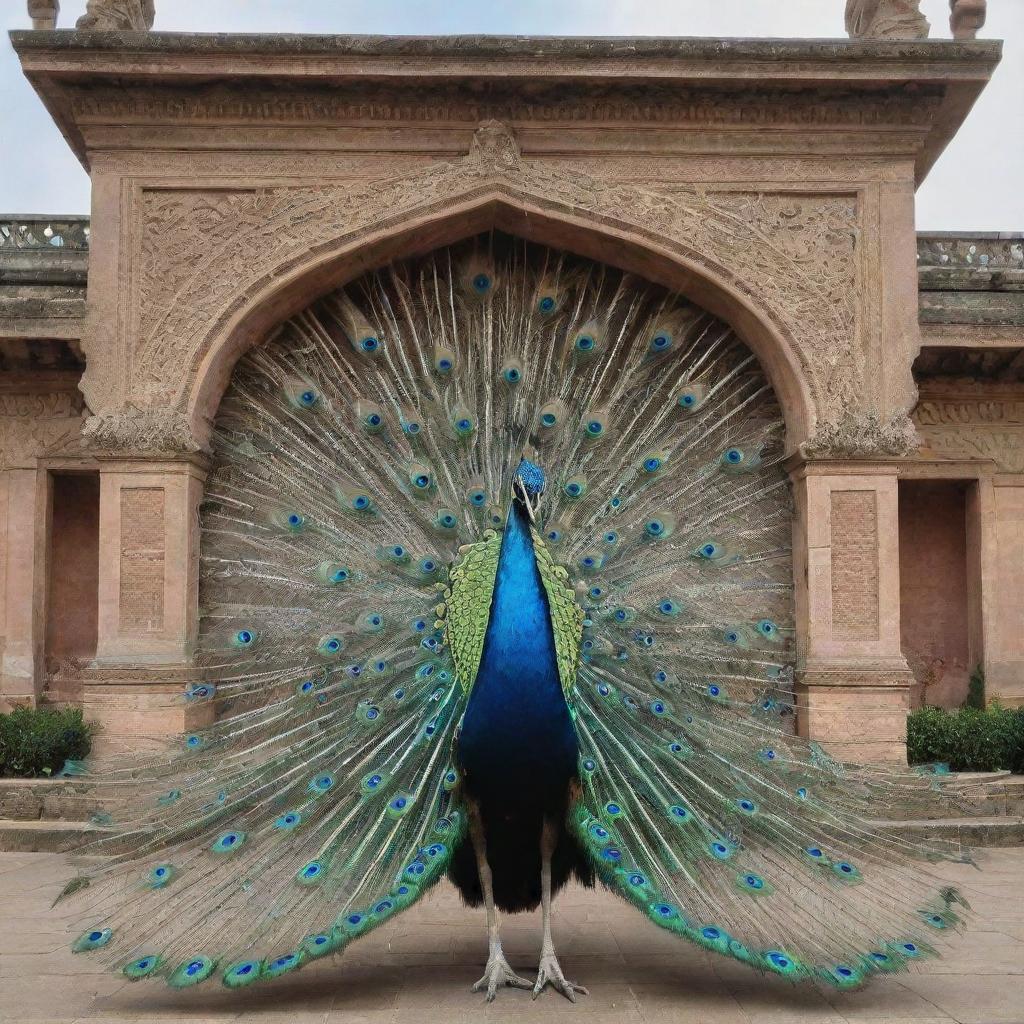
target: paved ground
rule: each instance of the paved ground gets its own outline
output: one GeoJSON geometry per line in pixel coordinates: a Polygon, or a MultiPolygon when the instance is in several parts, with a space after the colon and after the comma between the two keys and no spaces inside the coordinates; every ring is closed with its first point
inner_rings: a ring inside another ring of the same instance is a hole
{"type": "MultiPolygon", "coordinates": [[[[591,989],[575,1006],[550,990],[534,1003],[529,993],[505,990],[490,1007],[467,989],[481,972],[486,947],[482,912],[466,910],[448,886],[345,952],[337,962],[312,965],[286,979],[236,994],[214,985],[180,993],[158,983],[132,983],[101,973],[85,956],[71,956],[61,928],[46,911],[67,869],[60,855],[0,854],[0,1021],[153,1024],[219,1022],[274,1024],[455,1024],[498,1021],[521,1024],[559,1019],[597,1024],[650,1021],[691,1024],[1024,1024],[1024,849],[989,850],[984,874],[960,865],[944,867],[944,874],[959,884],[978,912],[979,921],[955,957],[932,964],[920,973],[880,981],[863,991],[849,994],[764,979],[740,965],[710,957],[652,926],[607,893],[569,890],[557,900],[555,937],[567,976],[591,989]]],[[[538,948],[538,915],[505,919],[505,945],[511,962],[522,974],[533,975],[538,948]]]]}

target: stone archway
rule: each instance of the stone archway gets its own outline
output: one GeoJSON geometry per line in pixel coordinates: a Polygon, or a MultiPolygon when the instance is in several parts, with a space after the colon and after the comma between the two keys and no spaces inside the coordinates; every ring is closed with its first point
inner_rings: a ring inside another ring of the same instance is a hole
{"type": "Polygon", "coordinates": [[[523,162],[510,130],[491,121],[477,130],[468,156],[360,187],[278,185],[238,191],[146,188],[137,195],[143,225],[140,257],[134,262],[124,348],[104,344],[90,359],[82,387],[93,411],[84,432],[108,460],[102,471],[100,630],[97,679],[137,677],[140,656],[177,678],[191,674],[198,613],[198,521],[211,419],[239,356],[317,296],[399,256],[419,254],[493,228],[632,271],[688,298],[728,323],[758,357],[783,408],[795,480],[794,561],[799,652],[798,676],[809,710],[800,727],[810,735],[845,740],[847,703],[876,698],[885,715],[881,728],[855,736],[856,754],[899,757],[909,673],[899,648],[898,561],[888,549],[895,534],[895,477],[889,467],[861,462],[852,478],[850,457],[883,459],[906,452],[915,439],[906,414],[908,382],[885,372],[887,353],[872,344],[861,294],[860,199],[848,191],[757,192],[687,186],[658,191],[523,162]],[[123,631],[120,611],[135,598],[119,573],[133,506],[146,490],[163,494],[164,555],[161,629],[143,638],[123,631]],[[876,566],[874,573],[857,572],[858,558],[876,566]],[[850,536],[828,526],[835,519],[850,536]]]}
{"type": "MultiPolygon", "coordinates": [[[[731,325],[756,354],[779,396],[787,424],[790,450],[795,450],[812,433],[817,417],[810,353],[802,349],[792,323],[732,267],[719,263],[713,248],[699,248],[682,234],[666,234],[630,220],[584,210],[543,192],[536,182],[529,189],[488,174],[482,182],[470,173],[470,186],[437,202],[424,201],[390,217],[381,216],[270,267],[251,280],[198,341],[175,405],[184,407],[193,436],[202,444],[233,365],[242,353],[277,324],[321,294],[399,256],[419,254],[493,228],[631,271],[681,294],[731,325]]],[[[444,171],[445,180],[458,179],[465,167],[450,164],[444,171]]],[[[382,209],[392,209],[385,195],[375,201],[382,209]]]]}

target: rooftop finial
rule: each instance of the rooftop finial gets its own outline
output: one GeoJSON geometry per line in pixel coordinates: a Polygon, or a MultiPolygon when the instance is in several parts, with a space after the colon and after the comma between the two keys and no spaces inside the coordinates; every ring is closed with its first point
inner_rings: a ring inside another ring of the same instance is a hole
{"type": "Polygon", "coordinates": [[[930,24],[920,10],[920,0],[847,0],[845,19],[846,29],[850,37],[856,39],[923,39],[928,37],[930,24]]]}
{"type": "Polygon", "coordinates": [[[85,14],[78,19],[75,27],[81,30],[110,31],[147,31],[152,28],[155,17],[155,0],[88,0],[85,14]]]}
{"type": "Polygon", "coordinates": [[[60,9],[59,0],[28,0],[27,8],[29,16],[32,20],[32,27],[36,30],[54,30],[57,26],[57,20],[60,9]]]}
{"type": "Polygon", "coordinates": [[[971,40],[975,38],[979,30],[984,26],[987,12],[987,0],[950,0],[950,27],[955,39],[960,40],[971,40]]]}

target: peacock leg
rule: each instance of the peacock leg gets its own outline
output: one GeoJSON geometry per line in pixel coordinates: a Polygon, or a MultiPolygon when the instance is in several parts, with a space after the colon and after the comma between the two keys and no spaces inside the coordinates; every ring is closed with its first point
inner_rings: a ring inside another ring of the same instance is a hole
{"type": "Polygon", "coordinates": [[[549,983],[574,1003],[577,993],[590,994],[586,988],[568,981],[565,977],[555,953],[551,932],[551,920],[552,884],[551,861],[557,839],[557,833],[554,825],[545,818],[541,840],[542,869],[541,874],[542,896],[543,934],[540,962],[536,982],[533,988],[533,998],[537,997],[543,989],[549,983]]]}
{"type": "Polygon", "coordinates": [[[528,989],[532,987],[530,982],[513,971],[503,953],[500,938],[499,916],[494,901],[491,869],[487,860],[485,835],[477,804],[471,803],[469,808],[470,830],[486,911],[489,953],[484,975],[473,985],[471,991],[476,992],[486,989],[486,1002],[494,1001],[499,985],[528,989]]]}

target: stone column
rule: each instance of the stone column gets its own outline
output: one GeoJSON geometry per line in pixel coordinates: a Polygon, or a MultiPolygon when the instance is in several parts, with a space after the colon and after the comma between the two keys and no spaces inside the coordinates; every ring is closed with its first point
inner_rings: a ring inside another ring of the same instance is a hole
{"type": "Polygon", "coordinates": [[[37,468],[17,468],[4,471],[4,485],[0,490],[0,497],[4,502],[0,535],[3,544],[4,640],[0,678],[0,705],[36,704],[41,696],[45,679],[44,656],[47,586],[47,556],[50,510],[50,476],[46,470],[37,468]]]}
{"type": "Polygon", "coordinates": [[[159,739],[197,726],[180,697],[193,675],[192,662],[197,638],[199,529],[198,512],[206,471],[202,459],[156,460],[102,459],[100,466],[99,606],[97,655],[86,682],[84,703],[91,717],[101,723],[105,743],[138,747],[139,738],[159,739]]]}
{"type": "Polygon", "coordinates": [[[987,566],[990,582],[987,608],[989,624],[985,636],[984,665],[986,673],[986,692],[988,700],[997,699],[1006,706],[1024,706],[1024,588],[1020,585],[1024,574],[1024,477],[1017,475],[996,475],[988,493],[982,490],[982,496],[990,498],[990,504],[982,506],[982,526],[991,529],[987,566]]]}
{"type": "Polygon", "coordinates": [[[905,723],[913,677],[901,652],[899,606],[898,488],[895,466],[863,462],[808,463],[793,470],[796,511],[794,530],[794,562],[798,640],[797,690],[799,734],[820,742],[837,758],[862,761],[905,759],[905,723]]]}

